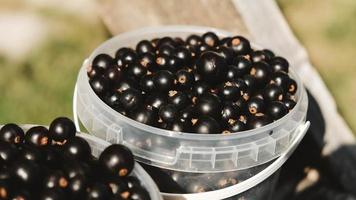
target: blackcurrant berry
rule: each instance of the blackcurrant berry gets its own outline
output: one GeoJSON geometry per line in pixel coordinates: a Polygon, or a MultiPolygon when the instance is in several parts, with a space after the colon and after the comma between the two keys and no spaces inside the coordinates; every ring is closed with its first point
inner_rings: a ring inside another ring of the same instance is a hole
{"type": "Polygon", "coordinates": [[[131,173],[133,169],[134,165],[134,158],[132,152],[126,147],[122,145],[118,144],[113,144],[105,149],[101,154],[99,158],[99,161],[105,173],[109,175],[115,176],[124,177],[131,173]]]}
{"type": "Polygon", "coordinates": [[[68,187],[69,181],[67,177],[66,177],[64,173],[58,170],[56,171],[49,171],[43,178],[43,188],[50,189],[55,188],[60,189],[64,189],[68,187]]]}
{"type": "Polygon", "coordinates": [[[191,104],[191,100],[189,98],[186,93],[179,91],[170,91],[169,93],[169,97],[168,102],[171,104],[175,105],[178,110],[179,108],[179,110],[185,107],[190,104],[191,104]]]}
{"type": "Polygon", "coordinates": [[[243,55],[248,54],[251,50],[250,42],[245,38],[241,36],[234,36],[236,37],[232,37],[227,43],[227,45],[233,49],[235,53],[237,53],[239,55],[243,55]]]}
{"type": "Polygon", "coordinates": [[[2,141],[15,144],[19,144],[23,143],[24,137],[24,132],[18,125],[10,123],[3,126],[0,130],[0,141],[2,141]]]}
{"type": "Polygon", "coordinates": [[[254,115],[259,113],[263,113],[265,111],[266,107],[266,106],[263,99],[258,97],[254,97],[250,98],[247,102],[247,107],[250,114],[254,115]]]}
{"type": "Polygon", "coordinates": [[[211,88],[210,88],[209,84],[206,84],[208,83],[201,81],[197,81],[199,82],[196,82],[192,89],[193,93],[195,96],[199,96],[209,92],[211,88]]]}
{"type": "Polygon", "coordinates": [[[256,116],[251,116],[251,117],[247,119],[247,128],[250,129],[254,129],[262,127],[273,122],[273,121],[269,116],[265,115],[260,115],[256,116]]]}
{"type": "Polygon", "coordinates": [[[63,147],[62,151],[63,151],[65,155],[67,155],[70,159],[77,160],[85,161],[89,160],[89,159],[91,155],[91,149],[89,143],[84,139],[80,137],[75,136],[67,141],[63,147]]]}
{"type": "Polygon", "coordinates": [[[134,63],[137,61],[137,57],[138,57],[135,51],[131,49],[129,50],[128,50],[124,53],[123,54],[121,58],[122,58],[122,62],[126,65],[134,63]]]}
{"type": "Polygon", "coordinates": [[[296,103],[294,100],[290,99],[285,99],[281,102],[288,108],[286,109],[291,110],[295,107],[296,103]]]}
{"type": "Polygon", "coordinates": [[[191,53],[187,48],[183,47],[178,47],[175,51],[174,55],[179,59],[180,59],[182,64],[185,65],[186,65],[190,64],[192,57],[191,53]]]}
{"type": "Polygon", "coordinates": [[[126,75],[127,75],[134,78],[134,79],[139,80],[142,76],[146,75],[147,71],[147,68],[146,68],[139,63],[137,62],[129,64],[128,65],[126,69],[126,75]]]}
{"type": "Polygon", "coordinates": [[[263,91],[263,98],[267,101],[279,101],[283,100],[284,94],[283,89],[279,86],[275,84],[270,84],[266,86],[266,87],[263,91]]]}
{"type": "Polygon", "coordinates": [[[164,37],[160,39],[157,41],[157,48],[158,48],[164,45],[170,45],[174,47],[176,46],[176,42],[172,39],[174,38],[168,37],[164,37]]]}
{"type": "Polygon", "coordinates": [[[271,50],[267,49],[263,49],[262,51],[263,51],[265,55],[268,59],[266,60],[271,60],[274,56],[275,58],[275,55],[271,50]]]}
{"type": "Polygon", "coordinates": [[[241,94],[241,90],[237,86],[230,82],[226,82],[218,89],[219,91],[219,96],[226,101],[235,101],[240,98],[241,94]]]}
{"type": "Polygon", "coordinates": [[[143,103],[143,98],[141,92],[135,89],[130,88],[126,90],[120,95],[120,96],[119,100],[121,105],[122,105],[124,109],[128,110],[132,110],[136,108],[143,103]]]}
{"type": "Polygon", "coordinates": [[[251,52],[250,55],[251,60],[256,63],[256,62],[267,61],[269,60],[267,55],[266,55],[264,51],[258,50],[251,52]]]}
{"type": "Polygon", "coordinates": [[[174,84],[174,75],[169,71],[165,70],[161,70],[156,73],[153,78],[154,80],[154,84],[156,89],[163,92],[168,91],[172,89],[174,84]]]}
{"type": "Polygon", "coordinates": [[[192,47],[195,47],[199,45],[203,42],[201,37],[197,35],[193,35],[195,34],[191,35],[186,39],[187,46],[188,45],[192,47]]]}
{"type": "Polygon", "coordinates": [[[147,92],[151,92],[155,89],[154,80],[154,76],[151,74],[146,74],[148,75],[144,75],[141,79],[140,82],[140,86],[143,91],[147,92]]]}
{"type": "Polygon", "coordinates": [[[246,124],[245,124],[242,122],[238,120],[235,121],[233,121],[230,125],[229,123],[228,130],[232,133],[238,132],[242,131],[245,131],[246,129],[246,124]]]}
{"type": "Polygon", "coordinates": [[[221,128],[218,122],[214,119],[210,117],[206,116],[201,116],[201,117],[197,119],[196,123],[193,125],[193,129],[194,133],[201,134],[216,134],[221,133],[221,128]]]}
{"type": "Polygon", "coordinates": [[[166,129],[178,132],[190,132],[190,131],[192,127],[191,121],[174,120],[171,124],[170,122],[167,127],[166,128],[166,129]]]}
{"type": "Polygon", "coordinates": [[[211,117],[216,118],[219,116],[220,116],[221,111],[221,107],[222,107],[220,99],[215,95],[208,93],[207,93],[199,97],[195,106],[197,113],[201,115],[207,115],[211,117]]]}
{"type": "Polygon", "coordinates": [[[9,163],[16,159],[19,153],[19,151],[14,144],[9,143],[2,141],[0,141],[0,164],[2,160],[2,162],[6,163],[4,164],[9,163]]]}
{"type": "Polygon", "coordinates": [[[211,32],[208,32],[204,34],[203,33],[202,38],[203,42],[208,45],[212,47],[214,47],[218,45],[219,43],[219,39],[217,35],[215,33],[211,32]]]}
{"type": "Polygon", "coordinates": [[[27,160],[19,160],[15,162],[11,165],[11,168],[14,179],[15,177],[17,181],[18,181],[20,185],[24,185],[27,187],[34,187],[38,186],[36,184],[40,177],[40,166],[35,163],[31,161],[27,160]]]}
{"type": "Polygon", "coordinates": [[[234,56],[234,51],[232,49],[225,46],[219,46],[218,48],[217,46],[216,53],[217,53],[221,56],[226,60],[227,64],[232,64],[234,56]]]}
{"type": "Polygon", "coordinates": [[[295,80],[291,78],[290,78],[287,85],[287,92],[291,94],[295,94],[297,90],[297,84],[295,80]]]}
{"type": "Polygon", "coordinates": [[[114,63],[114,59],[109,55],[105,54],[100,54],[98,55],[94,58],[92,62],[92,66],[100,67],[101,68],[105,69],[105,70],[110,68],[114,63]]]}
{"type": "Polygon", "coordinates": [[[177,120],[178,119],[182,121],[190,121],[194,118],[196,117],[196,110],[194,106],[190,105],[180,111],[177,116],[177,120]]]}
{"type": "Polygon", "coordinates": [[[271,72],[267,63],[263,62],[256,62],[258,63],[254,63],[251,69],[250,74],[254,76],[256,78],[257,82],[257,87],[262,88],[268,82],[271,72]]]}
{"type": "Polygon", "coordinates": [[[107,95],[104,100],[107,105],[108,105],[115,110],[120,110],[120,107],[122,107],[119,100],[120,96],[120,93],[116,91],[112,92],[112,93],[107,95]]]}
{"type": "Polygon", "coordinates": [[[52,121],[49,128],[49,138],[54,141],[57,142],[63,142],[68,140],[74,137],[76,133],[76,129],[75,125],[72,120],[69,119],[65,117],[59,117],[52,121]]]}
{"type": "Polygon", "coordinates": [[[266,114],[273,118],[275,120],[282,118],[282,117],[288,113],[288,109],[282,102],[274,101],[270,103],[266,110],[266,114]]]}
{"type": "Polygon", "coordinates": [[[111,68],[105,71],[104,76],[106,79],[107,81],[108,79],[109,84],[115,84],[119,82],[121,80],[122,76],[122,72],[120,68],[114,67],[112,68],[111,68]]]}
{"type": "Polygon", "coordinates": [[[110,191],[113,195],[114,199],[128,199],[130,195],[129,187],[128,187],[127,183],[125,183],[124,179],[116,177],[110,179],[104,183],[108,186],[109,186],[110,191]]]}
{"type": "Polygon", "coordinates": [[[240,77],[250,72],[250,71],[252,67],[252,62],[245,57],[243,56],[238,56],[234,58],[232,62],[232,65],[236,66],[236,76],[239,77],[240,77]]]}
{"type": "Polygon", "coordinates": [[[224,58],[218,54],[214,52],[210,51],[206,51],[208,52],[203,53],[197,61],[196,65],[198,74],[201,75],[204,80],[209,84],[215,84],[220,81],[221,81],[227,69],[227,64],[224,58]]]}
{"type": "Polygon", "coordinates": [[[31,128],[26,132],[25,139],[25,143],[30,145],[37,146],[47,146],[51,144],[51,141],[49,137],[49,132],[47,128],[40,126],[36,126],[31,128]]]}
{"type": "Polygon", "coordinates": [[[130,118],[138,122],[149,125],[155,125],[155,124],[158,120],[158,112],[157,108],[150,106],[141,106],[137,109],[133,111],[129,114],[129,116],[130,118]]]}
{"type": "Polygon", "coordinates": [[[69,183],[67,187],[67,189],[71,196],[75,199],[85,199],[85,196],[86,190],[88,186],[88,181],[86,177],[79,175],[70,179],[69,183]]]}
{"type": "Polygon", "coordinates": [[[44,159],[44,158],[43,154],[39,148],[25,144],[21,146],[20,156],[18,156],[22,159],[36,162],[37,163],[38,163],[44,159]]]}
{"type": "Polygon", "coordinates": [[[195,82],[193,73],[188,71],[189,70],[182,69],[178,71],[175,74],[177,82],[177,86],[181,89],[189,89],[193,86],[194,82],[195,82]]]}
{"type": "Polygon", "coordinates": [[[158,50],[157,54],[162,55],[173,56],[175,51],[175,48],[172,46],[167,44],[165,45],[161,45],[158,49],[158,50]]]}
{"type": "Polygon", "coordinates": [[[159,110],[159,117],[165,122],[173,122],[177,115],[178,111],[177,107],[175,105],[171,104],[166,104],[168,105],[163,105],[159,110]]]}
{"type": "Polygon", "coordinates": [[[271,66],[274,72],[281,71],[288,73],[289,69],[289,64],[287,60],[285,58],[277,56],[277,57],[272,58],[269,62],[269,63],[271,66]]]}
{"type": "Polygon", "coordinates": [[[161,106],[167,103],[168,99],[167,101],[167,96],[161,93],[151,93],[153,94],[148,95],[145,101],[146,104],[156,108],[159,109],[160,109],[161,106]]]}
{"type": "Polygon", "coordinates": [[[138,82],[131,77],[126,77],[124,78],[116,85],[114,90],[120,92],[122,92],[130,88],[132,89],[136,89],[140,87],[139,86],[138,82]]]}
{"type": "Polygon", "coordinates": [[[110,83],[109,83],[108,79],[107,79],[103,77],[95,77],[91,79],[90,78],[89,83],[90,85],[93,90],[97,95],[101,96],[108,92],[110,87],[110,83]]]}
{"type": "Polygon", "coordinates": [[[138,61],[141,65],[149,70],[149,71],[154,72],[157,70],[156,59],[155,55],[151,53],[143,53],[145,54],[140,54],[138,60],[138,61]]]}
{"type": "Polygon", "coordinates": [[[270,83],[273,83],[283,88],[284,91],[286,92],[288,90],[287,86],[288,88],[289,79],[290,79],[287,73],[286,73],[282,71],[278,71],[272,74],[270,79],[270,83]]]}
{"type": "Polygon", "coordinates": [[[239,115],[241,112],[240,108],[235,104],[231,102],[225,102],[225,103],[222,108],[221,114],[221,118],[222,120],[225,124],[228,123],[229,120],[233,119],[237,119],[239,115]]]}
{"type": "MultiPolygon", "coordinates": [[[[99,77],[103,75],[105,70],[103,68],[96,66],[90,66],[87,70],[87,74],[90,79],[94,78],[95,77],[99,77]]],[[[110,67],[109,69],[111,69],[110,67]]]]}
{"type": "Polygon", "coordinates": [[[138,54],[149,53],[154,53],[155,49],[150,41],[146,40],[141,40],[136,46],[136,51],[138,54]]]}

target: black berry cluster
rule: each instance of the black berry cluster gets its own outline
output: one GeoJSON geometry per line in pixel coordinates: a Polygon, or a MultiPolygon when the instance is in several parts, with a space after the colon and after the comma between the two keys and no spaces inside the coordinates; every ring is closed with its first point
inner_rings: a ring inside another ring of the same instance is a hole
{"type": "Polygon", "coordinates": [[[48,129],[42,126],[36,126],[29,129],[26,133],[16,124],[7,124],[0,129],[0,199],[3,200],[115,200],[150,200],[148,192],[141,185],[140,181],[135,177],[129,175],[134,166],[134,157],[130,150],[124,146],[118,144],[107,147],[97,159],[91,154],[92,150],[87,141],[80,137],[76,136],[76,130],[72,120],[62,117],[54,120],[48,129]]]}
{"type": "Polygon", "coordinates": [[[88,69],[88,75],[90,84],[95,93],[108,105],[122,114],[144,124],[175,131],[206,134],[225,133],[225,134],[257,128],[268,124],[286,115],[296,104],[295,95],[297,88],[296,82],[288,75],[289,67],[288,61],[269,50],[253,50],[248,40],[241,36],[219,38],[214,32],[208,32],[200,36],[191,34],[187,39],[166,37],[140,41],[134,49],[127,47],[119,48],[114,57],[104,54],[96,55],[88,69]]]}

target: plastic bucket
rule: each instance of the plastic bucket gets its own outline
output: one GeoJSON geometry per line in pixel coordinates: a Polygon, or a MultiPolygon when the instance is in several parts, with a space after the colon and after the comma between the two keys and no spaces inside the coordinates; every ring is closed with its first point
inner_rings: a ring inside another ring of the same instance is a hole
{"type": "MultiPolygon", "coordinates": [[[[260,128],[227,135],[215,134],[204,135],[169,131],[142,124],[124,116],[114,110],[107,105],[94,93],[89,84],[89,80],[86,73],[86,69],[96,55],[103,53],[114,55],[115,51],[121,47],[133,47],[141,40],[167,36],[184,38],[191,34],[202,34],[210,30],[221,36],[228,36],[233,35],[225,31],[207,27],[185,26],[166,26],[164,27],[146,28],[121,34],[110,39],[99,46],[84,62],[78,76],[73,102],[73,111],[76,124],[79,129],[79,120],[90,133],[112,143],[121,143],[131,148],[138,161],[146,165],[152,166],[168,171],[184,173],[182,184],[188,183],[193,179],[197,179],[205,184],[215,184],[218,177],[231,173],[235,174],[239,183],[222,189],[213,188],[213,191],[191,194],[180,194],[164,193],[165,199],[210,199],[214,200],[221,199],[245,199],[264,200],[268,199],[274,188],[274,183],[278,177],[278,171],[300,142],[309,126],[309,122],[306,122],[306,114],[308,103],[306,92],[297,74],[291,69],[289,74],[297,81],[298,89],[296,94],[297,104],[286,116],[266,126],[260,128]]],[[[252,46],[258,49],[257,45],[252,46]]]]}

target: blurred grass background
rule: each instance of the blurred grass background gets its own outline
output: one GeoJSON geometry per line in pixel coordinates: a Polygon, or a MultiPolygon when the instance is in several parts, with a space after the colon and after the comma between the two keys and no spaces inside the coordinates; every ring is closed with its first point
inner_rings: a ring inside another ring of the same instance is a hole
{"type": "MultiPolygon", "coordinates": [[[[60,115],[72,116],[72,95],[77,73],[82,62],[96,46],[110,36],[98,17],[95,9],[95,5],[92,1],[80,0],[73,1],[19,0],[2,0],[0,4],[0,61],[0,123],[12,122],[25,123],[48,124],[50,120],[60,115]],[[31,33],[33,33],[33,40],[30,47],[26,46],[23,42],[15,40],[15,45],[20,51],[10,52],[1,47],[11,42],[11,38],[31,33]],[[12,25],[22,21],[34,23],[33,30],[19,31],[14,34],[6,33],[6,24],[12,25]]],[[[308,50],[311,60],[321,74],[336,100],[340,111],[355,132],[356,128],[356,114],[353,110],[353,104],[356,100],[356,64],[353,60],[356,54],[356,24],[354,20],[356,16],[356,0],[277,0],[280,6],[295,33],[308,50]]]]}

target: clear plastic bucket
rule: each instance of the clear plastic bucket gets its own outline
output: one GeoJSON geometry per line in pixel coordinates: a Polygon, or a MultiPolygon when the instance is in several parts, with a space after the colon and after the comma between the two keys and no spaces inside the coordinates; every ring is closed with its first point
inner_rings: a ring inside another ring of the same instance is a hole
{"type": "MultiPolygon", "coordinates": [[[[135,165],[134,169],[131,174],[131,175],[136,177],[140,180],[143,187],[149,192],[151,200],[162,200],[162,197],[156,185],[149,175],[145,171],[138,163],[135,163],[135,165]]],[[[84,138],[90,145],[92,149],[92,154],[96,157],[98,157],[103,150],[111,144],[103,140],[85,133],[77,133],[77,136],[84,138]]],[[[29,124],[25,125],[21,125],[21,128],[25,131],[36,125],[32,125],[29,124]]],[[[2,125],[0,125],[1,129],[2,125]]]]}
{"type": "Polygon", "coordinates": [[[121,34],[110,39],[99,46],[84,62],[77,79],[73,105],[74,117],[79,119],[88,132],[111,143],[121,143],[129,147],[134,153],[137,160],[143,163],[162,168],[180,171],[204,173],[234,171],[248,169],[268,162],[276,158],[286,151],[297,134],[298,127],[305,124],[308,101],[305,90],[297,74],[290,70],[290,74],[296,81],[298,85],[298,90],[296,95],[297,103],[293,110],[282,118],[266,126],[260,128],[227,135],[217,134],[197,134],[174,132],[153,127],[137,122],[118,113],[103,102],[90,87],[86,70],[95,56],[101,53],[105,53],[113,56],[116,50],[121,47],[134,47],[140,40],[166,36],[179,37],[186,37],[191,34],[202,34],[207,31],[213,31],[220,36],[228,36],[233,34],[224,31],[206,27],[184,26],[163,26],[165,27],[147,28],[121,34]]]}

